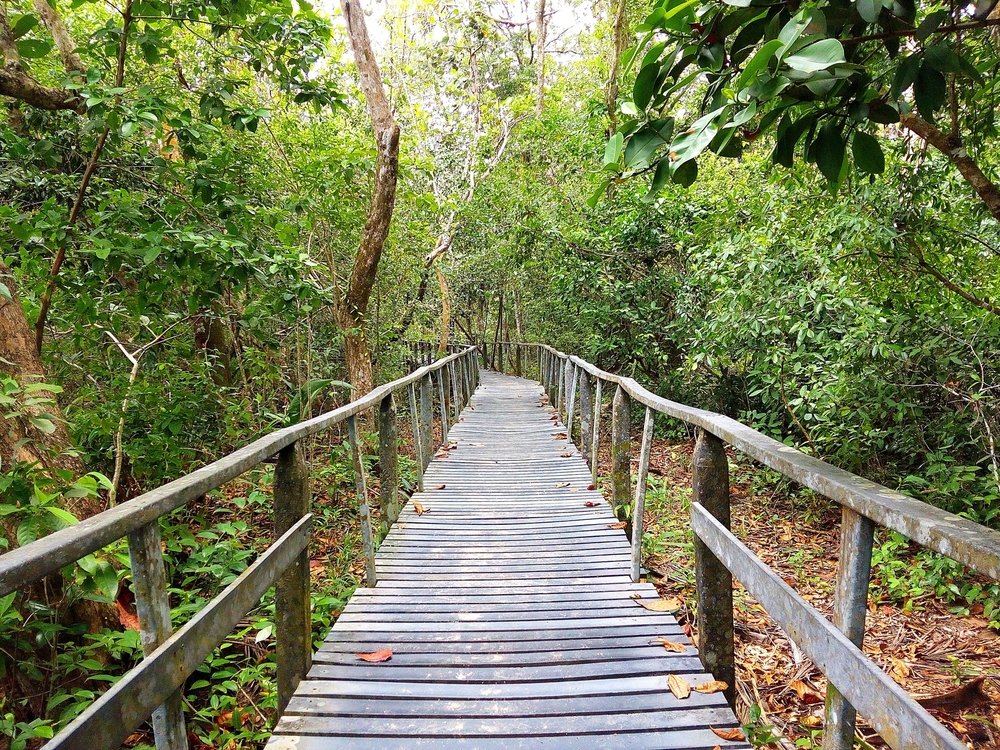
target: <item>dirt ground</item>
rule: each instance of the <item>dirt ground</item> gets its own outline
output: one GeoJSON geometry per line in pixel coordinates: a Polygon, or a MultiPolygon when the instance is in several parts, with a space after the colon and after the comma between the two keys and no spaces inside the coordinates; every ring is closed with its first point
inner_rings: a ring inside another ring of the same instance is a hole
{"type": "MultiPolygon", "coordinates": [[[[885,600],[874,586],[868,607],[865,653],[916,699],[934,698],[946,707],[927,709],[975,750],[1000,749],[1000,636],[974,606],[968,615],[955,614],[942,602],[929,595],[907,603],[885,600]]],[[[823,499],[797,496],[744,458],[731,456],[732,527],[737,536],[807,601],[830,617],[839,548],[839,510],[823,499]]],[[[739,711],[743,721],[750,723],[750,705],[760,706],[759,726],[770,726],[784,741],[778,746],[808,748],[819,747],[826,682],[823,676],[738,584],[735,588],[739,711]]],[[[696,640],[692,612],[694,588],[688,520],[693,442],[657,439],[651,455],[651,484],[644,523],[653,552],[645,561],[651,578],[664,597],[677,597],[687,603],[681,617],[696,640]]],[[[872,730],[859,721],[859,744],[875,748],[886,746],[872,730]]],[[[610,458],[601,454],[602,476],[610,458]]]]}

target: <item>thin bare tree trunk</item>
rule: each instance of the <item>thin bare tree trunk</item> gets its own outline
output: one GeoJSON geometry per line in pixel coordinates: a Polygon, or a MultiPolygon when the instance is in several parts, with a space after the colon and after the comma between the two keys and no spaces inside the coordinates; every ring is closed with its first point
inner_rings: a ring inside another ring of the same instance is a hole
{"type": "Polygon", "coordinates": [[[345,335],[345,359],[350,379],[356,390],[355,395],[367,393],[374,385],[373,366],[364,328],[368,307],[394,208],[398,176],[399,130],[384,91],[381,73],[373,53],[359,0],[341,0],[341,6],[359,74],[359,83],[364,95],[375,135],[378,154],[372,197],[348,286],[337,306],[337,320],[345,335]]]}
{"type": "Polygon", "coordinates": [[[620,60],[625,47],[626,7],[626,0],[611,0],[613,17],[612,26],[612,46],[609,63],[609,75],[607,85],[605,102],[609,119],[609,132],[614,133],[618,126],[617,111],[617,102],[619,91],[620,60]]]}
{"type": "Polygon", "coordinates": [[[545,15],[546,9],[546,0],[538,0],[536,23],[537,34],[535,58],[537,70],[536,114],[541,115],[544,102],[545,78],[545,63],[544,54],[547,28],[545,15]]]}

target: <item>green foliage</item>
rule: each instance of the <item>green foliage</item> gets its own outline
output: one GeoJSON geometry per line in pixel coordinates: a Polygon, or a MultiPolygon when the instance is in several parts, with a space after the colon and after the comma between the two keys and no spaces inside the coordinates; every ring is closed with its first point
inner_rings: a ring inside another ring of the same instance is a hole
{"type": "Polygon", "coordinates": [[[884,169],[879,126],[900,122],[900,117],[915,110],[928,123],[941,116],[950,92],[952,125],[956,137],[960,116],[974,145],[978,146],[995,136],[994,107],[995,79],[983,74],[996,68],[998,58],[985,17],[970,6],[948,10],[935,2],[913,3],[872,0],[817,0],[792,7],[750,0],[701,5],[687,0],[654,0],[650,14],[636,29],[641,37],[624,53],[624,76],[636,71],[631,97],[620,106],[626,119],[612,139],[619,154],[605,154],[605,161],[632,175],[654,169],[653,190],[661,189],[668,175],[681,184],[693,182],[694,162],[704,151],[735,158],[762,133],[774,134],[773,162],[790,168],[796,158],[814,164],[832,187],[841,186],[853,168],[860,174],[880,174],[884,169]],[[674,117],[688,118],[694,102],[700,115],[691,125],[673,127],[674,117]],[[626,155],[635,143],[643,158],[619,161],[623,135],[626,155]],[[663,122],[670,122],[674,137],[652,138],[663,122]]]}

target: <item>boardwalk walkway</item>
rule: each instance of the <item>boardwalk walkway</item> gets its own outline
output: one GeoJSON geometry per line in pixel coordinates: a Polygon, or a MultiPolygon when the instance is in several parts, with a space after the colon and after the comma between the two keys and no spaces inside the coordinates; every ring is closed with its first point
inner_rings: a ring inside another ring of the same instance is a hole
{"type": "Polygon", "coordinates": [[[737,722],[720,693],[677,699],[667,689],[667,675],[680,673],[693,685],[708,681],[693,647],[684,654],[667,652],[655,639],[688,642],[672,616],[645,610],[632,597],[657,598],[653,585],[630,582],[629,548],[623,531],[608,528],[616,520],[600,493],[588,489],[591,479],[586,464],[543,402],[542,387],[534,382],[484,371],[481,386],[448,437],[458,447],[432,461],[425,475],[425,491],[413,497],[426,511],[418,516],[411,501],[378,552],[378,586],[358,589],[335,625],[276,728],[267,750],[308,750],[434,748],[526,749],[531,748],[681,748],[748,747],[719,737],[710,728],[732,728],[737,722]],[[355,653],[392,649],[391,661],[366,664],[355,653]]]}

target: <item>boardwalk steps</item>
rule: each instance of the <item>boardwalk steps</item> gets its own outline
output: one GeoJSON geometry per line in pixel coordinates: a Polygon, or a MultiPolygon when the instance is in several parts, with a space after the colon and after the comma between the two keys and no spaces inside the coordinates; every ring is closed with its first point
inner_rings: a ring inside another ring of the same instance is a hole
{"type": "Polygon", "coordinates": [[[456,448],[434,459],[424,474],[424,487],[404,509],[377,555],[378,585],[358,590],[340,616],[277,725],[267,750],[333,750],[341,748],[685,748],[748,747],[719,737],[710,728],[731,728],[738,724],[720,692],[677,700],[667,688],[667,674],[681,674],[693,685],[709,681],[692,646],[685,654],[669,653],[654,640],[659,636],[688,644],[673,616],[646,610],[632,597],[658,598],[653,586],[631,582],[629,545],[608,504],[592,486],[589,468],[544,404],[542,387],[531,381],[483,371],[482,384],[448,436],[456,448]],[[390,661],[370,665],[355,654],[388,648],[394,653],[390,661]],[[414,512],[414,501],[425,507],[422,516],[414,512]]]}

